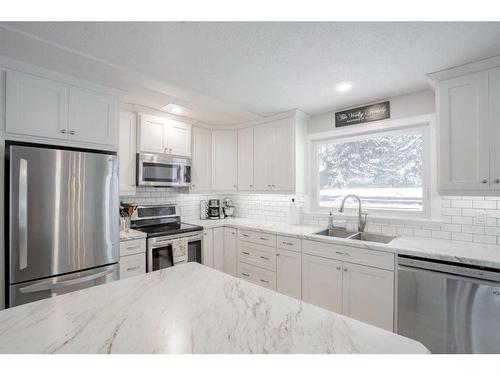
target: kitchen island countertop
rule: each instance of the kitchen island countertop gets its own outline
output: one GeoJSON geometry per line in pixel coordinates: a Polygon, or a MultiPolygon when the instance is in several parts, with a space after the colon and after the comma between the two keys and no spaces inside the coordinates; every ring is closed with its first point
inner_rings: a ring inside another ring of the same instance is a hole
{"type": "Polygon", "coordinates": [[[428,353],[427,349],[418,342],[263,288],[195,263],[189,263],[159,271],[0,311],[0,353],[428,353]]]}

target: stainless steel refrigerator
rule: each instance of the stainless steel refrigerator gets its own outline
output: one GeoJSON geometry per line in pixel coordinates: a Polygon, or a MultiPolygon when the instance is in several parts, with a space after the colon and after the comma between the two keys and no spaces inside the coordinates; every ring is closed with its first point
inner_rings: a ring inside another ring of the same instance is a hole
{"type": "Polygon", "coordinates": [[[10,307],[104,283],[118,278],[119,240],[119,221],[118,164],[116,155],[102,153],[51,148],[35,145],[6,143],[6,175],[8,179],[8,209],[6,237],[6,248],[9,252],[6,267],[8,302],[10,307]]]}

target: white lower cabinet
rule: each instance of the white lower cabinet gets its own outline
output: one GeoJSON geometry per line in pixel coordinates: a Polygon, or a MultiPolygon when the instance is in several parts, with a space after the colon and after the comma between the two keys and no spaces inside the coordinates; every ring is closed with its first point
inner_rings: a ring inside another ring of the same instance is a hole
{"type": "Polygon", "coordinates": [[[119,263],[120,275],[120,279],[123,279],[139,275],[146,273],[146,238],[127,240],[120,242],[120,258],[119,263]]]}
{"type": "Polygon", "coordinates": [[[276,290],[276,273],[272,271],[266,270],[259,267],[248,264],[239,261],[238,266],[238,277],[253,283],[272,290],[276,290]]]}
{"type": "Polygon", "coordinates": [[[355,319],[360,320],[391,331],[393,330],[394,289],[394,273],[390,271],[346,262],[343,265],[343,290],[342,313],[355,319]]]}
{"type": "Polygon", "coordinates": [[[224,227],[218,227],[213,229],[213,268],[214,268],[220,271],[224,271],[224,227]]]}
{"type": "Polygon", "coordinates": [[[277,249],[276,265],[277,291],[286,295],[299,299],[301,299],[302,295],[301,261],[301,253],[282,249],[277,249]]]}
{"type": "Polygon", "coordinates": [[[302,259],[302,296],[304,301],[311,303],[335,312],[342,313],[342,262],[334,260],[303,254],[302,259]]]}
{"type": "Polygon", "coordinates": [[[204,230],[203,230],[202,253],[202,264],[203,264],[209,267],[214,267],[214,254],[213,249],[214,251],[213,242],[213,230],[211,229],[206,229],[204,230]]]}
{"type": "Polygon", "coordinates": [[[128,256],[120,257],[120,261],[119,265],[120,271],[120,279],[123,279],[147,273],[146,272],[146,253],[141,254],[129,255],[128,256]]]}
{"type": "Polygon", "coordinates": [[[227,273],[233,276],[237,276],[237,230],[233,228],[224,228],[224,235],[223,258],[223,272],[227,273]]]}
{"type": "Polygon", "coordinates": [[[302,290],[303,300],[316,305],[391,331],[393,330],[394,302],[394,272],[382,269],[305,254],[303,254],[302,259],[303,272],[302,277],[302,290]]]}

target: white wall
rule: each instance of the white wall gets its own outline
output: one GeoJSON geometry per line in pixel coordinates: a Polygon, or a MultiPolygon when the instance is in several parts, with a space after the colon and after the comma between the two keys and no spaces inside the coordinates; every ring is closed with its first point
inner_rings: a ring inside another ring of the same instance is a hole
{"type": "MultiPolygon", "coordinates": [[[[383,98],[372,103],[375,103],[390,100],[390,105],[391,119],[395,119],[433,113],[435,112],[435,98],[434,91],[428,89],[389,98],[383,98]]],[[[308,128],[308,134],[317,133],[331,130],[335,128],[335,112],[349,108],[339,108],[339,109],[313,116],[309,119],[308,128]]],[[[363,106],[371,103],[359,103],[359,105],[354,105],[353,107],[363,106]]]]}

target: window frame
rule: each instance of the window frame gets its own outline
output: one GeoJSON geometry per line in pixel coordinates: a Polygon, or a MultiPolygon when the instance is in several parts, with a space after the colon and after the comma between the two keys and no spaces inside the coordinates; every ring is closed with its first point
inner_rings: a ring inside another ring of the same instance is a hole
{"type": "MultiPolygon", "coordinates": [[[[308,138],[308,154],[309,183],[308,189],[309,195],[307,211],[312,214],[325,214],[332,212],[339,216],[337,207],[321,207],[319,203],[319,183],[320,177],[319,173],[318,150],[319,145],[331,143],[340,143],[371,138],[378,136],[386,136],[402,134],[417,130],[421,131],[423,144],[422,156],[423,168],[422,182],[423,204],[422,211],[415,211],[395,209],[377,209],[363,207],[363,211],[368,213],[373,218],[419,220],[430,220],[435,219],[437,208],[437,197],[435,175],[436,177],[435,165],[437,164],[434,119],[434,115],[427,115],[397,120],[391,120],[340,128],[327,132],[310,134],[308,138]]],[[[346,207],[343,216],[357,216],[357,208],[346,207]]]]}

